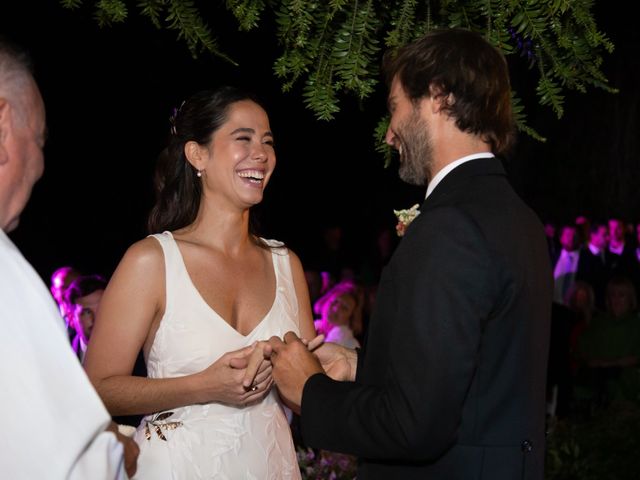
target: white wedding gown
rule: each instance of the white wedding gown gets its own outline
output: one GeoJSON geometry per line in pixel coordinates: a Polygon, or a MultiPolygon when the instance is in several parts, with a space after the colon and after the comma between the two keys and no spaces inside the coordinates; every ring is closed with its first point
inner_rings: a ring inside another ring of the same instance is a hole
{"type": "MultiPolygon", "coordinates": [[[[300,479],[300,473],[288,423],[275,388],[262,402],[243,408],[214,403],[176,408],[144,417],[134,436],[140,447],[137,472],[134,478],[140,480],[253,479],[257,480],[282,479],[300,479]]],[[[178,377],[202,371],[225,353],[247,346],[258,340],[265,340],[274,335],[282,336],[288,331],[299,333],[297,321],[297,303],[287,250],[277,241],[267,241],[272,248],[272,256],[277,285],[274,303],[264,318],[247,337],[237,332],[206,303],[192,283],[177,245],[171,233],[152,235],[160,242],[165,256],[166,288],[166,309],[147,359],[148,377],[153,378],[178,377]]]]}

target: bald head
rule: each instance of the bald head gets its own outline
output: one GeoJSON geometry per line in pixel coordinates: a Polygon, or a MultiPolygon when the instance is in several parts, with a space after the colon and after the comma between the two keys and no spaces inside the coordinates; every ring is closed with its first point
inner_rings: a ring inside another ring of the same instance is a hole
{"type": "Polygon", "coordinates": [[[5,231],[11,231],[18,225],[20,216],[28,201],[33,186],[43,173],[44,164],[42,151],[45,133],[45,115],[44,106],[39,90],[31,73],[30,64],[26,55],[7,43],[0,40],[0,228],[5,231]]]}

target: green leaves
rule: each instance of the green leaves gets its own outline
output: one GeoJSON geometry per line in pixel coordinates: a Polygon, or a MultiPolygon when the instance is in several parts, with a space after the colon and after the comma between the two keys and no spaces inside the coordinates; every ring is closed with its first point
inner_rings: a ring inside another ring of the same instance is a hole
{"type": "Polygon", "coordinates": [[[76,9],[80,7],[82,3],[82,0],[60,0],[61,5],[65,8],[70,9],[76,9]]]}
{"type": "Polygon", "coordinates": [[[142,0],[144,1],[139,1],[137,5],[140,10],[142,15],[148,17],[156,28],[162,28],[162,15],[166,1],[164,0],[142,0]]]}
{"type": "Polygon", "coordinates": [[[288,90],[303,76],[307,76],[303,90],[304,103],[312,110],[318,119],[331,120],[339,110],[338,97],[339,92],[350,92],[362,100],[371,95],[377,83],[377,65],[379,49],[377,37],[379,21],[376,16],[374,0],[349,2],[342,0],[334,0],[330,2],[306,2],[302,0],[295,0],[282,3],[276,15],[279,39],[285,51],[276,61],[274,69],[276,75],[284,79],[283,90],[288,90]]]}
{"type": "Polygon", "coordinates": [[[99,0],[96,5],[95,17],[100,27],[104,27],[109,26],[114,23],[121,23],[127,18],[128,12],[125,2],[121,0],[99,0]]]}
{"type": "Polygon", "coordinates": [[[384,161],[384,167],[387,168],[391,163],[393,157],[394,151],[390,146],[386,144],[385,139],[386,133],[389,127],[390,120],[390,116],[387,115],[379,120],[375,128],[374,135],[375,148],[377,152],[383,155],[384,161]]]}
{"type": "Polygon", "coordinates": [[[238,21],[240,30],[244,31],[248,31],[258,26],[261,14],[265,7],[265,2],[262,0],[241,0],[237,1],[227,0],[226,4],[228,9],[232,12],[238,21]]]}
{"type": "Polygon", "coordinates": [[[542,137],[539,133],[527,125],[526,116],[524,111],[524,107],[521,102],[520,98],[517,96],[516,92],[512,91],[512,107],[513,115],[516,126],[518,130],[541,142],[546,142],[546,138],[542,137]]]}
{"type": "Polygon", "coordinates": [[[167,6],[167,11],[168,15],[165,20],[168,29],[177,31],[178,35],[178,39],[184,39],[193,57],[195,58],[203,51],[208,51],[234,64],[236,63],[218,49],[217,42],[195,6],[193,0],[169,0],[167,6]]]}
{"type": "Polygon", "coordinates": [[[360,3],[355,1],[355,8],[351,15],[342,24],[334,37],[335,41],[332,52],[333,63],[339,84],[346,90],[355,93],[361,100],[367,97],[372,93],[377,80],[372,76],[378,72],[373,62],[379,50],[378,41],[375,37],[377,30],[378,22],[373,7],[373,0],[360,3]]]}
{"type": "MultiPolygon", "coordinates": [[[[341,97],[354,96],[361,101],[368,98],[379,86],[379,67],[383,50],[400,47],[436,27],[460,27],[478,31],[506,55],[524,63],[535,80],[539,105],[552,109],[559,119],[564,113],[564,96],[569,89],[586,93],[588,86],[615,92],[600,69],[604,52],[612,53],[614,46],[606,35],[598,30],[592,14],[594,0],[252,0],[225,0],[224,7],[237,20],[240,33],[260,27],[266,17],[275,21],[275,37],[281,49],[272,70],[281,81],[284,92],[301,83],[304,103],[321,120],[331,120],[339,112],[341,97]]],[[[158,28],[172,30],[183,40],[194,58],[206,51],[234,63],[219,47],[216,38],[193,0],[137,0],[135,8],[158,28]]],[[[129,14],[126,0],[93,0],[96,18],[101,27],[125,21],[129,14]]],[[[541,138],[527,126],[523,106],[518,102],[514,107],[518,128],[536,138],[541,138]]],[[[83,5],[83,0],[59,0],[63,8],[76,9],[83,5]]]]}

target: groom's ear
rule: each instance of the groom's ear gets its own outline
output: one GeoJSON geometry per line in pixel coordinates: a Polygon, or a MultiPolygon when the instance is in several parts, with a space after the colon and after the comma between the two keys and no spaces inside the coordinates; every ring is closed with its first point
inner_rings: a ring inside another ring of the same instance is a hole
{"type": "Polygon", "coordinates": [[[451,93],[445,94],[443,88],[436,84],[431,84],[429,88],[430,93],[432,113],[436,114],[443,111],[448,111],[455,103],[455,96],[451,93]]]}

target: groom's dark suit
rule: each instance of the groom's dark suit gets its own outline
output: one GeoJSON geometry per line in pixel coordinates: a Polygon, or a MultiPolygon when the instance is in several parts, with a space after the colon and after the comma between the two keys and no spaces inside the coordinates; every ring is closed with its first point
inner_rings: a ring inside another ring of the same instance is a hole
{"type": "Polygon", "coordinates": [[[510,187],[499,159],[473,159],[450,172],[426,200],[382,275],[365,350],[359,356],[356,382],[336,382],[321,373],[310,378],[303,391],[301,417],[303,438],[309,446],[357,454],[362,460],[357,479],[398,479],[487,480],[542,479],[544,453],[545,379],[548,350],[552,281],[549,258],[541,223],[510,187]]]}

